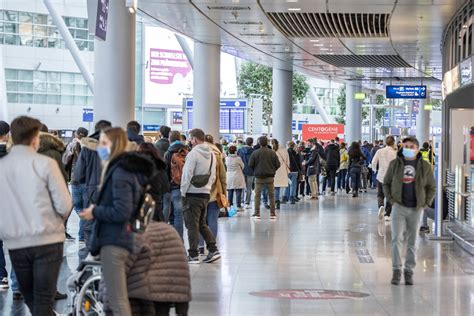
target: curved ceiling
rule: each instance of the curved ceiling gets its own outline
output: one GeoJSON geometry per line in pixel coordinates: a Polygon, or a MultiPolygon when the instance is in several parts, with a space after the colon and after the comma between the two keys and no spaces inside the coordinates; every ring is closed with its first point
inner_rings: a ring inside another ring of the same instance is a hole
{"type": "Polygon", "coordinates": [[[175,31],[198,41],[221,45],[223,51],[241,58],[276,67],[290,67],[313,76],[338,80],[382,80],[439,82],[442,76],[442,62],[440,46],[444,27],[464,1],[458,0],[226,0],[177,0],[140,0],[139,10],[175,31]]]}

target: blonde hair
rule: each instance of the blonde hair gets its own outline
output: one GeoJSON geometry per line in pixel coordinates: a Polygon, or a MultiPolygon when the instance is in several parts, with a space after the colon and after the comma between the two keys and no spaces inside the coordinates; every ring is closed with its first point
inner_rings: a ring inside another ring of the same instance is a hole
{"type": "Polygon", "coordinates": [[[110,161],[119,155],[127,151],[128,141],[128,139],[126,133],[122,128],[118,127],[113,127],[115,128],[111,128],[104,131],[103,132],[109,139],[112,143],[112,144],[109,161],[110,161]]]}

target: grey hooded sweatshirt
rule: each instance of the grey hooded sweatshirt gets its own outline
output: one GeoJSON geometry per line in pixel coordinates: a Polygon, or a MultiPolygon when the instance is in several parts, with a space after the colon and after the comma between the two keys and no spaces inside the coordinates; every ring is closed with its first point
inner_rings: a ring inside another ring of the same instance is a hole
{"type": "Polygon", "coordinates": [[[216,177],[216,158],[212,152],[208,144],[205,143],[194,146],[193,148],[186,157],[186,161],[183,170],[181,185],[181,193],[184,198],[187,194],[210,195],[211,189],[216,177]],[[211,171],[211,175],[207,185],[203,187],[199,188],[194,187],[191,183],[192,176],[209,174],[209,167],[211,171]],[[211,155],[213,156],[211,169],[210,168],[211,160],[211,155]]]}

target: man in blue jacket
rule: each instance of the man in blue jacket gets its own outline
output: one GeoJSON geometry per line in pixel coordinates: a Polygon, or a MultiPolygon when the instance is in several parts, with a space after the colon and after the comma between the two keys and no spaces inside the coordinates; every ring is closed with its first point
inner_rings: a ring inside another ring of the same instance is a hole
{"type": "Polygon", "coordinates": [[[244,163],[244,167],[243,171],[245,178],[246,183],[245,206],[248,209],[252,207],[250,205],[252,192],[252,187],[254,180],[254,173],[253,169],[249,165],[250,157],[254,151],[253,147],[254,138],[248,137],[245,142],[245,146],[238,150],[238,154],[241,158],[244,163]]]}

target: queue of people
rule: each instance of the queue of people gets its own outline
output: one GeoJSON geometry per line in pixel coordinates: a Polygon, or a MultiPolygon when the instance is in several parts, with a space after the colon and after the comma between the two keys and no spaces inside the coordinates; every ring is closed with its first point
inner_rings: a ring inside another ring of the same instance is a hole
{"type": "Polygon", "coordinates": [[[413,269],[415,265],[415,237],[420,225],[420,211],[431,204],[435,193],[432,169],[416,139],[406,138],[398,152],[393,137],[386,137],[384,148],[380,141],[371,146],[354,141],[350,146],[336,138],[324,145],[312,138],[306,142],[281,144],[278,140],[260,136],[255,147],[253,137],[234,143],[217,143],[200,128],[189,131],[188,138],[166,126],[160,128],[161,139],[153,145],[140,135],[141,125],[135,121],[129,122],[126,131],[105,120],[98,121],[91,136],[86,128],[78,128],[73,139],[67,146],[47,132],[45,125],[33,118],[23,116],[15,119],[10,126],[0,121],[0,190],[5,209],[5,220],[0,223],[0,289],[8,287],[2,243],[8,248],[18,283],[17,288],[33,315],[53,315],[53,302],[58,296],[56,285],[62,260],[64,240],[74,238],[66,232],[67,222],[72,209],[80,216],[78,240],[80,246],[79,257],[82,261],[88,254],[100,257],[108,309],[115,315],[132,315],[131,298],[148,305],[151,301],[155,315],[168,315],[171,306],[175,306],[177,315],[187,315],[191,298],[189,264],[212,263],[222,258],[217,246],[218,220],[222,209],[233,207],[240,212],[253,207],[252,219],[260,221],[262,206],[270,211],[270,220],[276,220],[282,203],[296,204],[306,196],[311,200],[318,200],[328,186],[331,196],[343,190],[355,197],[370,186],[378,188],[379,219],[393,217],[392,230],[393,284],[398,285],[403,271],[406,284],[413,284],[413,269]],[[153,220],[145,232],[134,230],[131,224],[147,193],[151,196],[155,205],[153,220]],[[159,289],[142,285],[148,291],[140,291],[130,280],[164,277],[158,272],[165,265],[176,278],[172,285],[165,277],[159,289]],[[160,256],[148,249],[158,250],[173,246],[169,256],[160,256]],[[405,234],[407,238],[407,258],[403,266],[401,254],[405,234]],[[154,260],[146,272],[139,267],[145,259],[154,260]],[[184,248],[184,228],[187,228],[187,254],[184,248]]]}

